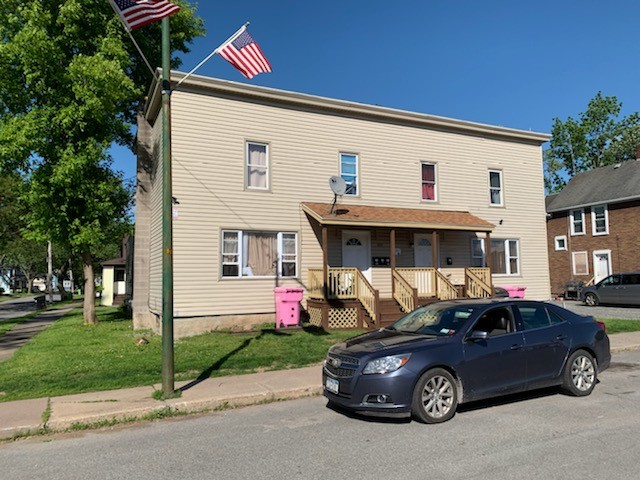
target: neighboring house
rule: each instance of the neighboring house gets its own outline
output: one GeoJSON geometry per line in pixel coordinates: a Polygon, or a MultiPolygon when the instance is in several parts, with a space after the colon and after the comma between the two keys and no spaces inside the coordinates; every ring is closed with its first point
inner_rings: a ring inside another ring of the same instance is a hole
{"type": "Polygon", "coordinates": [[[103,289],[101,293],[101,304],[104,306],[110,306],[121,305],[127,300],[131,298],[132,286],[132,273],[131,269],[132,263],[132,252],[133,240],[129,235],[123,239],[119,257],[111,259],[101,263],[102,269],[102,279],[101,281],[103,289]]]}
{"type": "Polygon", "coordinates": [[[550,276],[552,293],[562,294],[569,280],[595,283],[614,272],[636,271],[640,269],[640,161],[632,160],[618,164],[599,168],[575,175],[560,193],[548,196],[546,200],[550,276]]]}
{"type": "Polygon", "coordinates": [[[0,270],[0,285],[1,293],[10,294],[27,291],[29,287],[27,280],[21,270],[17,268],[5,268],[0,270]]]}
{"type": "MultiPolygon", "coordinates": [[[[421,302],[460,296],[490,296],[494,284],[525,286],[527,298],[548,300],[550,293],[546,239],[541,146],[549,135],[201,77],[193,75],[172,94],[174,326],[177,336],[219,328],[274,320],[274,286],[304,287],[304,304],[312,323],[332,328],[381,325],[421,302]],[[335,206],[328,179],[339,174],[348,187],[335,206]]],[[[133,314],[135,327],[159,330],[162,305],[161,191],[162,187],[160,85],[154,81],[144,113],[139,117],[133,314]]],[[[173,72],[174,83],[185,75],[173,72]]]]}

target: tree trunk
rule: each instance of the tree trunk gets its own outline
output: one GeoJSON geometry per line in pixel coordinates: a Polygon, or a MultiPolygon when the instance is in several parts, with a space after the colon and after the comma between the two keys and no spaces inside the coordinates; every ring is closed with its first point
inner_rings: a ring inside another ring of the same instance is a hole
{"type": "Polygon", "coordinates": [[[35,280],[35,277],[32,277],[28,274],[23,271],[23,276],[24,274],[27,283],[28,293],[32,293],[33,289],[33,284],[35,280]]]}
{"type": "Polygon", "coordinates": [[[84,279],[84,291],[83,314],[83,319],[85,324],[98,324],[95,309],[95,288],[92,255],[90,252],[83,252],[82,255],[84,279]]]}
{"type": "Polygon", "coordinates": [[[66,296],[66,291],[64,287],[64,277],[66,276],[67,270],[67,264],[66,262],[58,269],[57,282],[57,288],[59,292],[61,295],[61,300],[65,300],[66,296]]]}

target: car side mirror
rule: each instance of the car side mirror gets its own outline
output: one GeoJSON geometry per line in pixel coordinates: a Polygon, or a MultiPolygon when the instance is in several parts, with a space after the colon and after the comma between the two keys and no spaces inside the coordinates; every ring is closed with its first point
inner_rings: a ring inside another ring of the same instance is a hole
{"type": "Polygon", "coordinates": [[[479,330],[475,330],[468,336],[468,340],[471,341],[486,340],[488,337],[488,332],[479,330]]]}

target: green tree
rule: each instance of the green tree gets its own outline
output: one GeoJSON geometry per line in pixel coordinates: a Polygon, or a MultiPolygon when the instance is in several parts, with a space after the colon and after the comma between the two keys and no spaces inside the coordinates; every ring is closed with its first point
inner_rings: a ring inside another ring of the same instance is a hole
{"type": "MultiPolygon", "coordinates": [[[[0,6],[0,173],[18,169],[30,177],[26,195],[28,236],[35,241],[49,239],[79,253],[83,261],[85,284],[84,321],[95,324],[93,269],[94,252],[121,225],[126,224],[131,191],[123,185],[121,175],[113,171],[107,151],[112,143],[133,146],[132,125],[151,77],[107,0],[3,0],[0,6]]],[[[175,51],[188,52],[187,44],[204,33],[202,22],[188,2],[177,0],[183,9],[171,17],[172,45],[175,51]]],[[[160,64],[161,48],[159,22],[135,31],[134,35],[153,66],[160,64]]],[[[173,56],[172,67],[179,67],[179,59],[173,56]]]]}
{"type": "Polygon", "coordinates": [[[46,242],[40,241],[35,241],[24,238],[26,206],[23,197],[26,186],[24,179],[15,172],[9,172],[0,176],[0,268],[5,274],[4,279],[7,284],[11,284],[12,280],[10,273],[15,269],[20,270],[25,277],[30,292],[36,276],[43,275],[46,271],[46,242]]]}
{"type": "Polygon", "coordinates": [[[620,118],[622,103],[614,96],[604,96],[599,91],[596,96],[589,101],[586,111],[579,114],[577,120],[569,116],[565,122],[555,117],[553,125],[550,146],[544,153],[545,167],[545,186],[549,192],[560,191],[570,178],[577,173],[635,158],[636,148],[640,143],[640,115],[636,113],[620,118]]]}

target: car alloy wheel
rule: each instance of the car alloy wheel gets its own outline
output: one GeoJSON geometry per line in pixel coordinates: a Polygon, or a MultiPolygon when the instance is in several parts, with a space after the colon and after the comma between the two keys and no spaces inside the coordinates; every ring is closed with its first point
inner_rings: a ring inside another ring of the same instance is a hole
{"type": "Polygon", "coordinates": [[[590,394],[594,388],[597,381],[597,371],[594,358],[589,353],[583,350],[578,350],[571,355],[565,368],[563,388],[569,393],[576,396],[585,396],[590,394]]]}
{"type": "Polygon", "coordinates": [[[457,393],[456,382],[449,372],[443,369],[438,368],[426,372],[419,380],[414,393],[412,408],[412,412],[417,419],[425,423],[440,423],[449,420],[455,413],[457,405],[457,393]]]}
{"type": "Polygon", "coordinates": [[[585,298],[585,303],[589,306],[597,306],[599,303],[598,299],[595,294],[591,293],[588,293],[585,298]]]}

